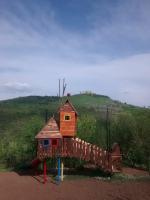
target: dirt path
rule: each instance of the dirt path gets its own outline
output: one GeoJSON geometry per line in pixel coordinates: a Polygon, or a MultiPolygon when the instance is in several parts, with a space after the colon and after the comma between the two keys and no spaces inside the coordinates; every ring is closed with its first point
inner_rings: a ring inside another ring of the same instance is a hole
{"type": "Polygon", "coordinates": [[[6,173],[0,173],[0,200],[150,200],[150,182],[146,181],[135,182],[126,182],[122,183],[118,182],[112,182],[100,181],[93,178],[89,179],[75,180],[67,180],[63,182],[59,185],[56,185],[48,180],[48,183],[44,185],[35,179],[40,177],[33,178],[32,176],[21,176],[16,173],[12,172],[6,173]]]}

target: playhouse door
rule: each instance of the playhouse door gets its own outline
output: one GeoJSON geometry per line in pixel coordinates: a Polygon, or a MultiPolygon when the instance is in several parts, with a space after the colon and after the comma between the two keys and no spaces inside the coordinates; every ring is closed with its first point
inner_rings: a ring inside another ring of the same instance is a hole
{"type": "Polygon", "coordinates": [[[53,147],[57,147],[58,146],[58,142],[57,139],[52,139],[52,145],[53,147]]]}

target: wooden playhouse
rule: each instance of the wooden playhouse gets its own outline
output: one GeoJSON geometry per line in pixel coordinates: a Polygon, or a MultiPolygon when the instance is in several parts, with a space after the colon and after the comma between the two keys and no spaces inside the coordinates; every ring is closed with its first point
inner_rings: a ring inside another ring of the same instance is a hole
{"type": "Polygon", "coordinates": [[[76,110],[68,98],[60,107],[58,112],[59,116],[59,120],[57,123],[54,117],[52,117],[48,120],[46,124],[36,136],[37,142],[37,159],[33,160],[33,165],[37,163],[44,162],[44,174],[46,174],[46,159],[54,157],[58,158],[58,163],[59,175],[60,177],[60,158],[65,157],[72,157],[80,159],[92,163],[103,170],[111,173],[116,172],[121,170],[121,162],[122,158],[119,147],[117,144],[113,147],[111,153],[95,145],[89,143],[76,137],[77,129],[77,122],[78,114],[76,110]]]}

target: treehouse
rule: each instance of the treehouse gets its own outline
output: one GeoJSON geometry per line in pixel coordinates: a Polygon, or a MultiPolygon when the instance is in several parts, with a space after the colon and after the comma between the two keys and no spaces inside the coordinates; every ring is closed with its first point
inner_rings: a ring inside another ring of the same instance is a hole
{"type": "Polygon", "coordinates": [[[59,111],[60,127],[60,132],[63,137],[74,137],[76,136],[77,124],[77,114],[78,116],[77,112],[69,100],[67,99],[64,104],[60,107],[59,111]]]}
{"type": "MultiPolygon", "coordinates": [[[[94,164],[105,171],[110,172],[117,172],[121,170],[121,160],[122,158],[119,146],[115,144],[113,147],[111,152],[105,150],[95,145],[88,143],[85,141],[75,137],[77,128],[77,119],[78,115],[77,112],[71,103],[69,99],[67,99],[64,104],[61,105],[59,109],[59,125],[53,117],[49,119],[45,126],[42,129],[35,137],[38,141],[37,152],[37,159],[33,160],[32,166],[38,165],[41,161],[44,164],[43,169],[44,173],[44,177],[46,177],[46,159],[48,158],[57,157],[58,163],[58,177],[60,177],[60,158],[64,157],[77,158],[81,159],[94,164]]],[[[44,178],[44,182],[47,180],[44,178]]]]}
{"type": "Polygon", "coordinates": [[[77,117],[77,113],[75,109],[69,100],[67,99],[63,105],[61,107],[60,105],[59,114],[59,127],[56,121],[53,117],[49,119],[47,123],[42,129],[35,137],[38,141],[37,156],[43,158],[44,156],[48,157],[51,157],[60,155],[62,150],[63,142],[64,141],[75,136],[76,134],[77,117]],[[64,140],[61,139],[64,138],[64,140]]]}
{"type": "Polygon", "coordinates": [[[37,150],[38,155],[42,154],[43,155],[44,151],[47,155],[47,157],[50,157],[54,155],[54,156],[60,153],[62,144],[62,136],[60,132],[57,124],[54,118],[53,117],[49,119],[47,123],[43,128],[36,136],[35,138],[38,140],[38,152],[37,150]]]}

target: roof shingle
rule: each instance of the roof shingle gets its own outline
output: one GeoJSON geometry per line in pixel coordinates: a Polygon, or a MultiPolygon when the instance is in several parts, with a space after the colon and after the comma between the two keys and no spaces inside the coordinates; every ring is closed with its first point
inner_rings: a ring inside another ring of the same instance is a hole
{"type": "Polygon", "coordinates": [[[59,131],[58,125],[57,124],[54,118],[53,117],[49,119],[47,123],[42,129],[35,137],[37,139],[52,138],[62,138],[62,136],[60,132],[59,131]]]}

